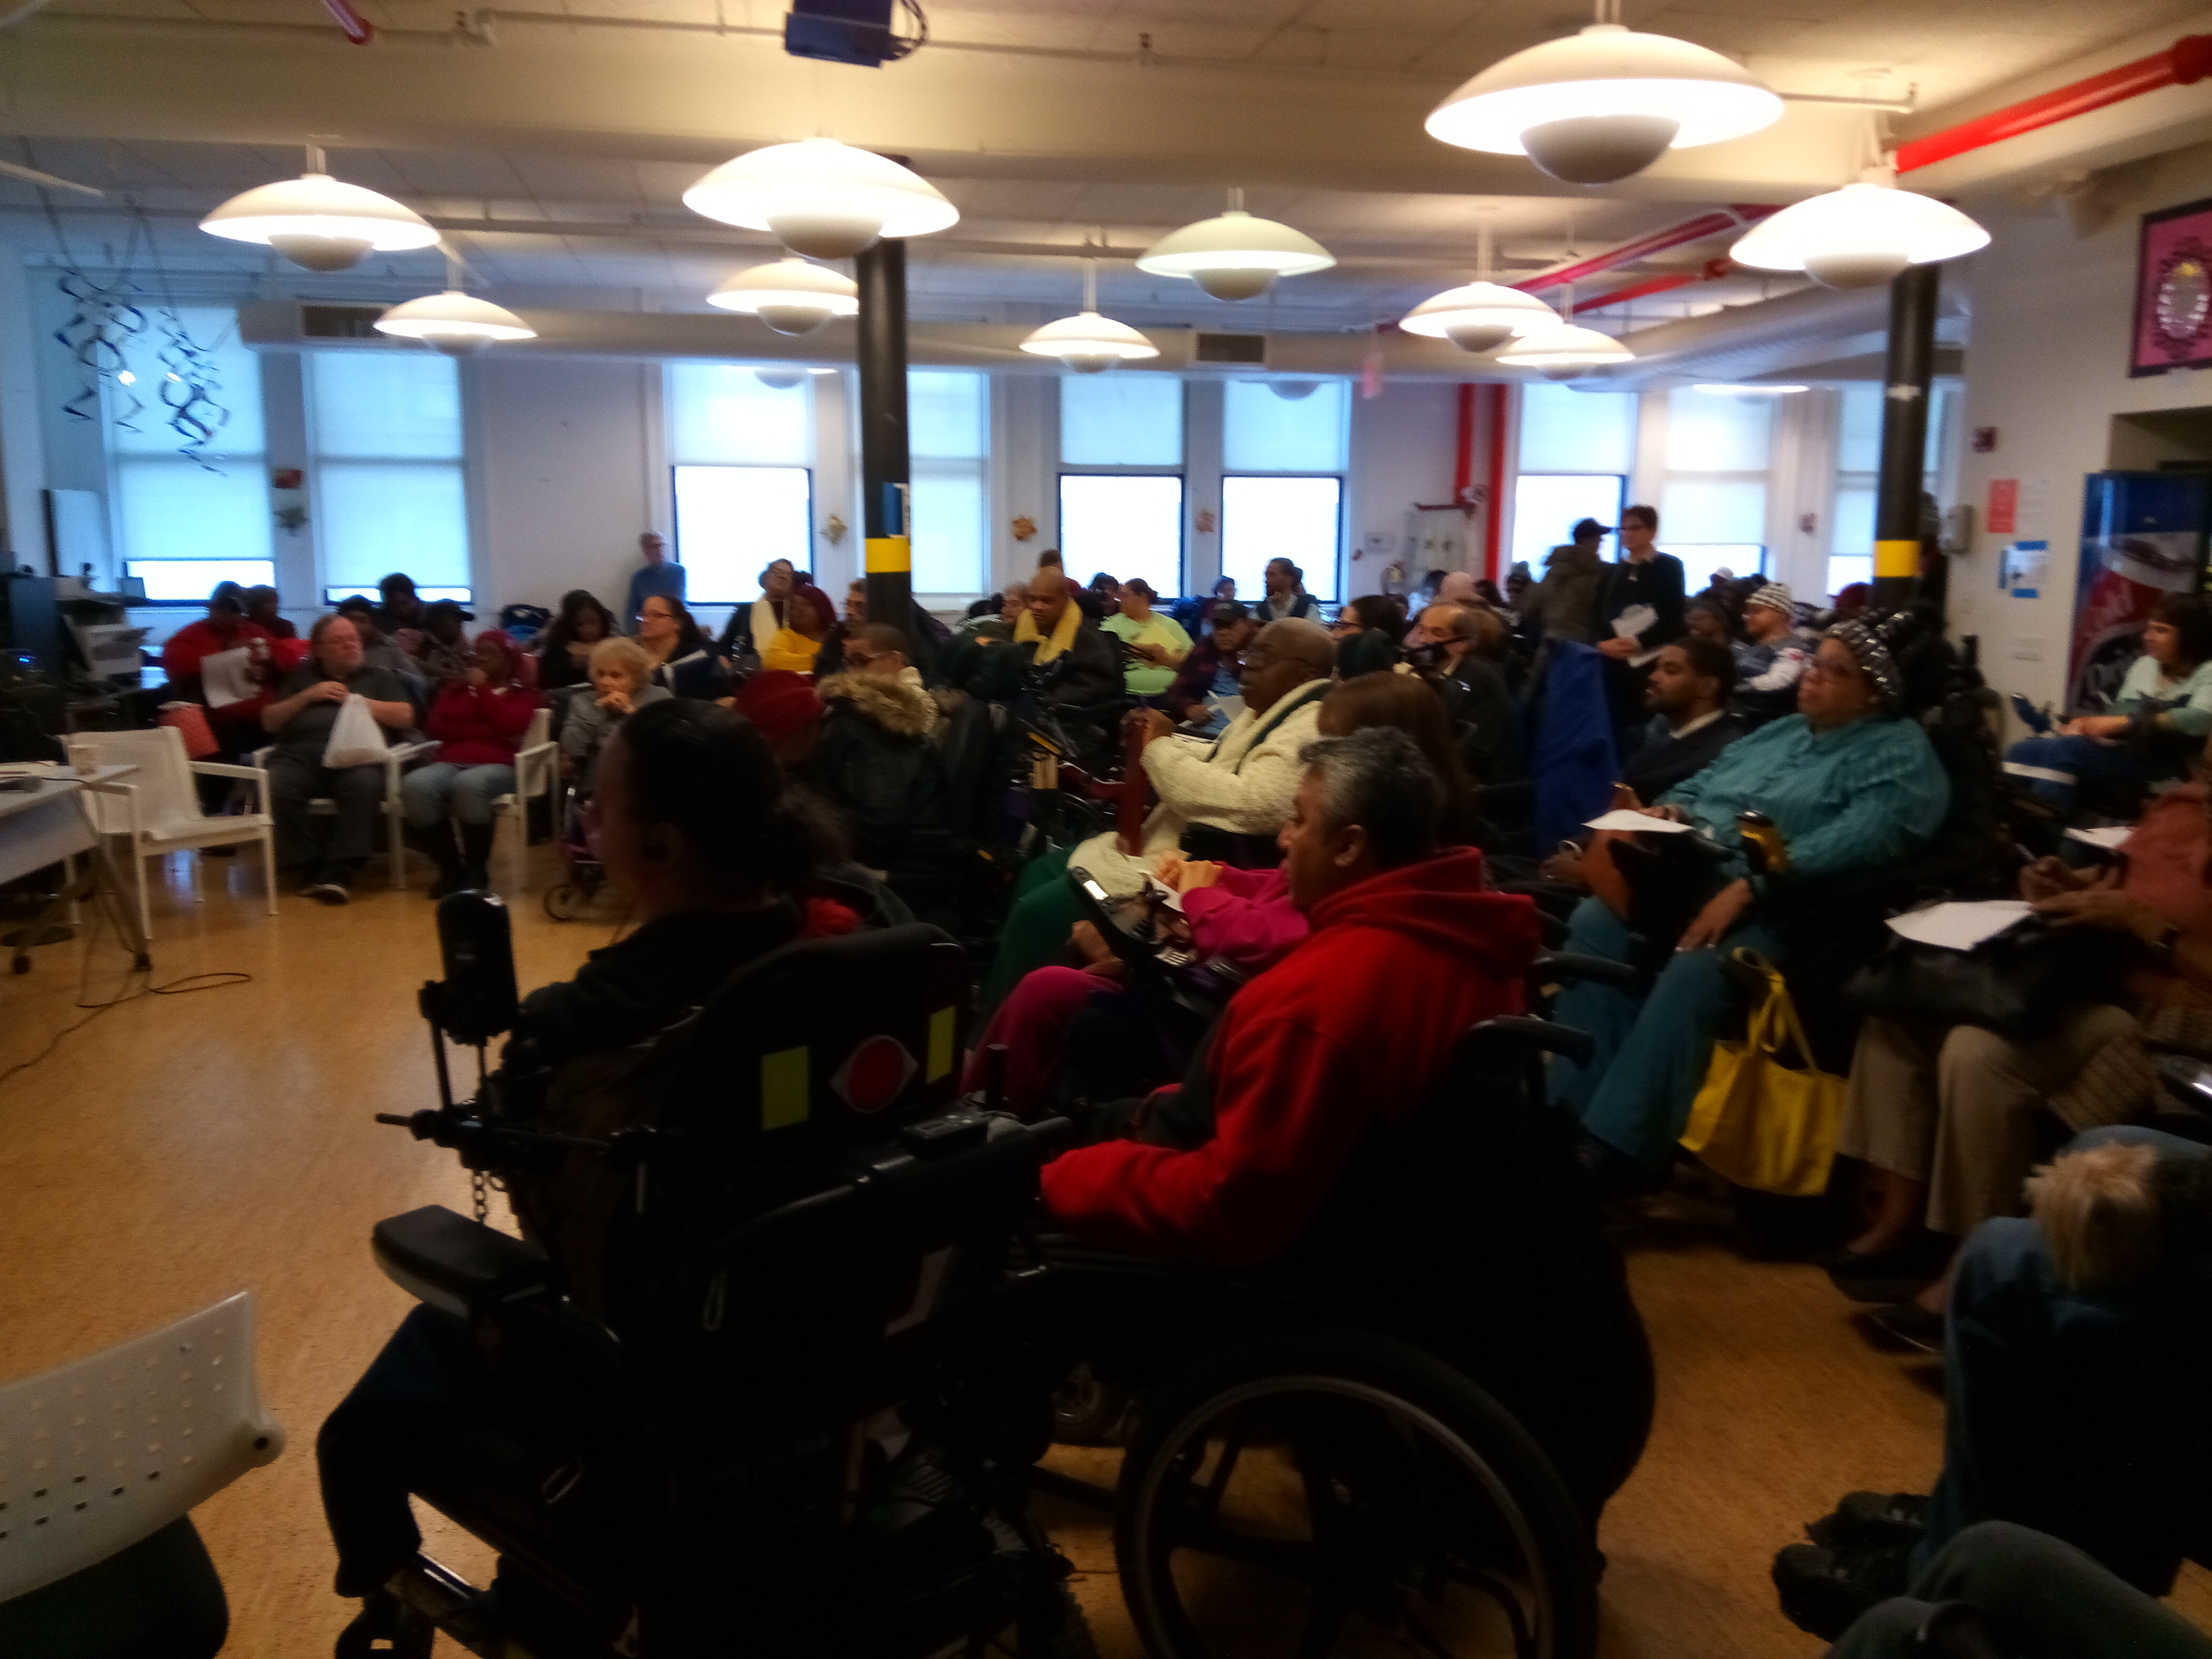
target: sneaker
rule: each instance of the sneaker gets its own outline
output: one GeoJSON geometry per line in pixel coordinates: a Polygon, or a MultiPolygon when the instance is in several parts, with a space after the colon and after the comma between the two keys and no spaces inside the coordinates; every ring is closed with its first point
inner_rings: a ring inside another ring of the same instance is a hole
{"type": "Polygon", "coordinates": [[[1787,1546],[1777,1554],[1771,1571],[1783,1613],[1797,1627],[1825,1641],[1834,1642],[1869,1608],[1905,1592],[1908,1586],[1910,1545],[1836,1551],[1814,1543],[1787,1546]]]}
{"type": "Polygon", "coordinates": [[[1812,1542],[1832,1551],[1917,1544],[1924,1532],[1930,1498],[1924,1495],[1900,1492],[1853,1492],[1844,1498],[1834,1512],[1807,1528],[1812,1542]]]}
{"type": "Polygon", "coordinates": [[[1929,1311],[1915,1302],[1906,1301],[1890,1306],[1871,1309],[1867,1316],[1875,1327],[1890,1337],[1928,1354],[1939,1355],[1943,1352],[1946,1322],[1943,1315],[1929,1311]]]}
{"type": "Polygon", "coordinates": [[[322,879],[310,884],[302,889],[302,894],[328,906],[341,906],[349,903],[350,896],[348,888],[338,881],[322,879]]]}
{"type": "Polygon", "coordinates": [[[2009,700],[2013,713],[2037,736],[2047,735],[2052,729],[2054,721],[2049,710],[2032,704],[2025,696],[2013,693],[2009,700]]]}

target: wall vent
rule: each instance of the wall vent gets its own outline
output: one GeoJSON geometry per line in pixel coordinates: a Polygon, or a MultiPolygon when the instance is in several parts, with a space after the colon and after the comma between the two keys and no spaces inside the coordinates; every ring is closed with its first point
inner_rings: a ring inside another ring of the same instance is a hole
{"type": "Polygon", "coordinates": [[[1264,334],[1225,333],[1200,331],[1195,334],[1193,362],[1253,367],[1266,367],[1267,337],[1264,334]]]}
{"type": "Polygon", "coordinates": [[[304,305],[300,307],[300,333],[304,339],[349,339],[383,342],[386,337],[374,331],[374,323],[388,308],[381,306],[304,305]]]}

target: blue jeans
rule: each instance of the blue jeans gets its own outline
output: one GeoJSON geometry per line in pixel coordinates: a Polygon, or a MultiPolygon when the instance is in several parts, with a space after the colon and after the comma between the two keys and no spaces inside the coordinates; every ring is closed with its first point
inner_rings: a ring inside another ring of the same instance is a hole
{"type": "Polygon", "coordinates": [[[2006,750],[2006,764],[2033,767],[2072,779],[2065,782],[2057,778],[2025,778],[2021,780],[2031,793],[2062,813],[2072,810],[2079,785],[2112,782],[2142,786],[2152,781],[2152,769],[2136,751],[2084,736],[2048,736],[2024,738],[2006,750]]]}
{"type": "MultiPolygon", "coordinates": [[[[2161,1275],[2115,1291],[2078,1292],[2060,1282],[2035,1222],[2002,1218],[1983,1223],[1960,1252],[1951,1292],[1947,1330],[1945,1462],[1913,1565],[1921,1570],[1970,1524],[1990,1519],[2008,1520],[2073,1543],[2146,1594],[2164,1595],[2208,1506],[2204,1463],[2187,1454],[2205,1439],[2198,1420],[2212,1370],[2212,1316],[2192,1287],[2161,1275]]],[[[2212,1149],[2152,1130],[2117,1126],[2077,1136],[2069,1152],[2112,1143],[2154,1145],[2163,1158],[2206,1158],[2212,1149]]]]}
{"type": "Polygon", "coordinates": [[[483,825],[492,822],[492,801],[515,790],[515,769],[508,764],[461,765],[437,761],[405,774],[400,786],[406,824],[416,830],[428,830],[449,812],[460,823],[483,825]]]}
{"type": "MultiPolygon", "coordinates": [[[[1747,946],[1778,963],[1782,955],[1778,939],[1757,922],[1740,925],[1716,948],[1675,953],[1644,995],[1587,982],[1562,991],[1556,1006],[1559,1023],[1589,1032],[1596,1045],[1589,1066],[1555,1058],[1550,1075],[1553,1097],[1572,1109],[1591,1135],[1650,1169],[1664,1169],[1686,1124],[1689,1111],[1707,1071],[1717,1030],[1738,999],[1722,967],[1730,951],[1747,946]]],[[[1628,927],[1598,899],[1585,900],[1574,912],[1565,951],[1626,961],[1631,940],[1628,927]]]]}

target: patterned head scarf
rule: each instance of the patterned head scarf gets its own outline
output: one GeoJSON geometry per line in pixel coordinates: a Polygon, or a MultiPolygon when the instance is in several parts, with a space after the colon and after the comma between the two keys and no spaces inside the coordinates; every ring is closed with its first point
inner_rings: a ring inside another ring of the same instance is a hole
{"type": "Polygon", "coordinates": [[[1904,678],[1880,630],[1866,623],[1856,619],[1841,622],[1829,628],[1822,637],[1843,643],[1880,692],[1885,713],[1894,716],[1904,708],[1904,678]]]}

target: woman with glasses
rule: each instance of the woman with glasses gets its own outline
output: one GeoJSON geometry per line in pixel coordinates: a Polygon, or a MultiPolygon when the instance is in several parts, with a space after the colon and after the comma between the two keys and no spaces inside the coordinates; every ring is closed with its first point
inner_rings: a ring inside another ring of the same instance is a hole
{"type": "Polygon", "coordinates": [[[647,658],[650,681],[677,697],[714,701],[729,694],[730,680],[683,601],[659,593],[644,599],[635,640],[647,658]]]}
{"type": "MultiPolygon", "coordinates": [[[[1717,1025],[1735,1002],[1723,965],[1739,946],[1780,961],[1786,948],[1765,913],[1778,890],[1816,878],[1893,864],[1934,836],[1949,809],[1949,780],[1917,720],[1907,718],[1905,678],[1882,631],[1849,622],[1828,630],[1800,684],[1799,712],[1730,745],[1714,763],[1648,806],[1630,797],[1621,804],[1699,832],[1702,848],[1681,835],[1596,836],[1584,860],[1596,895],[1575,910],[1567,951],[1626,961],[1665,950],[1667,932],[1678,935],[1643,992],[1586,982],[1561,994],[1558,1018],[1597,1039],[1589,1062],[1554,1061],[1553,1092],[1582,1119],[1586,1158],[1603,1186],[1620,1194],[1662,1180],[1709,1062],[1717,1025]],[[1630,926],[1631,887],[1623,872],[1650,843],[1682,843],[1635,891],[1638,927],[1630,926]],[[1763,814],[1782,856],[1758,872],[1747,849],[1742,814],[1763,814]]],[[[1910,639],[1917,620],[1907,616],[1887,625],[1910,639]]]]}

